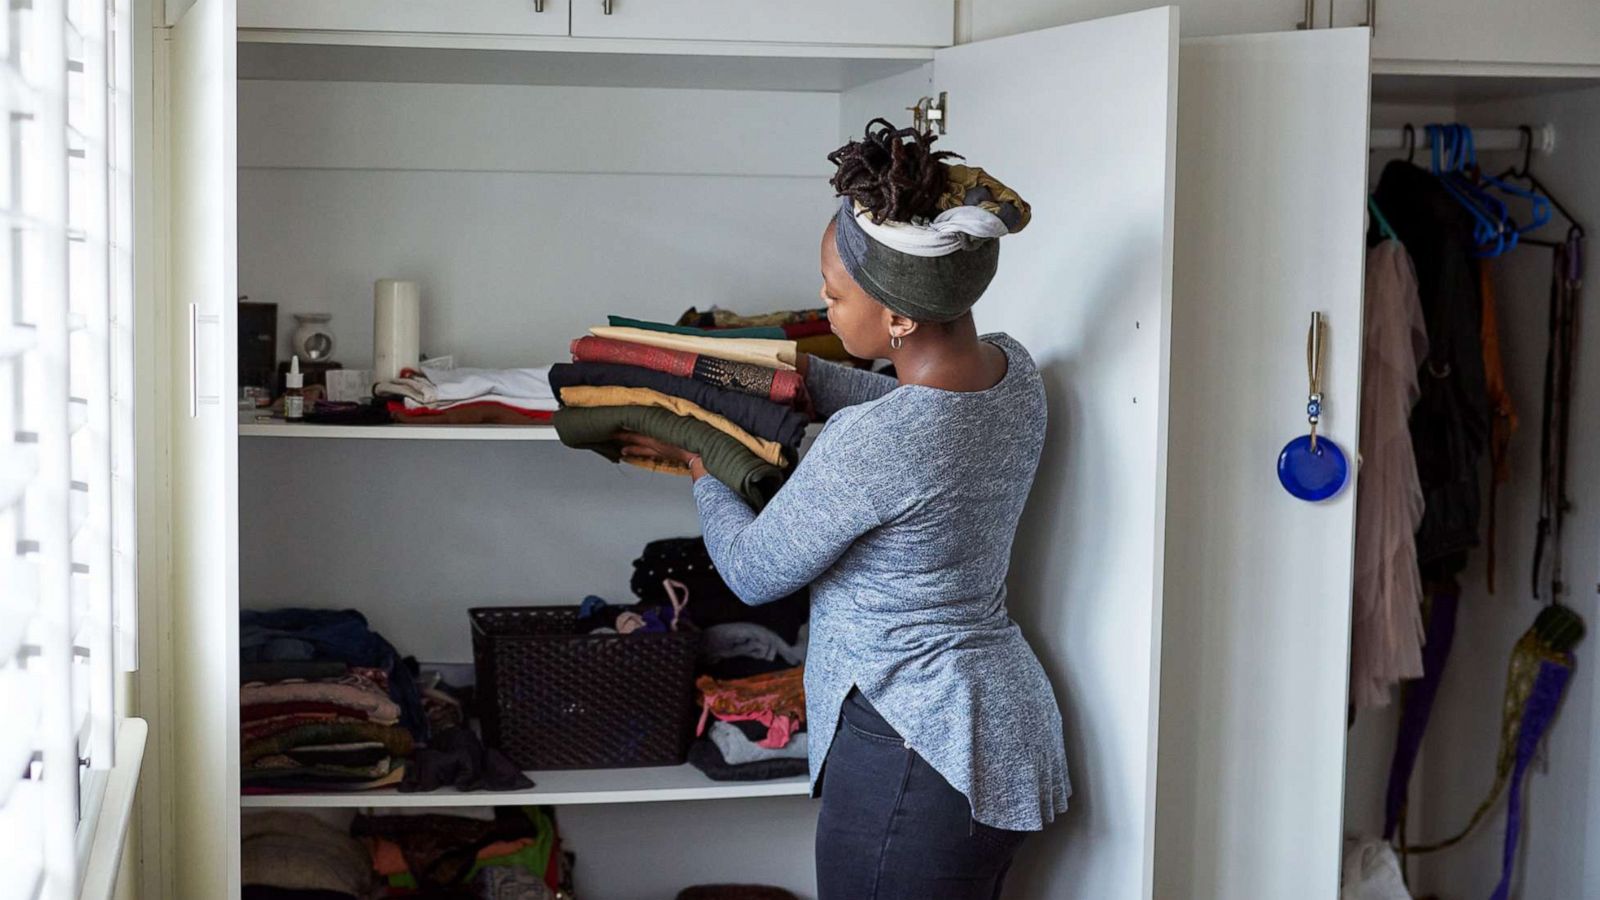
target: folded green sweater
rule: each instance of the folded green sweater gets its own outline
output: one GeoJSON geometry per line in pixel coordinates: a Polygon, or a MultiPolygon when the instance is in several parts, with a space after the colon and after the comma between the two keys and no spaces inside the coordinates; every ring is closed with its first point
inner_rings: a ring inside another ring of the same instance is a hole
{"type": "Polygon", "coordinates": [[[654,407],[617,406],[613,407],[565,407],[554,414],[553,423],[562,442],[570,447],[592,450],[615,462],[623,461],[620,444],[614,437],[620,431],[639,433],[700,455],[708,473],[737,492],[755,508],[760,509],[772,498],[783,483],[783,471],[757,457],[735,439],[700,420],[679,416],[668,410],[654,407]]]}

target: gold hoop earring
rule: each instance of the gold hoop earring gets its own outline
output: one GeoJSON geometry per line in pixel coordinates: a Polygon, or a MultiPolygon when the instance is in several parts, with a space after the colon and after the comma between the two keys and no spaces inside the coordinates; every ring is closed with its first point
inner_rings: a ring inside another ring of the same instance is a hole
{"type": "Polygon", "coordinates": [[[891,349],[898,350],[902,348],[903,344],[903,338],[900,336],[891,334],[890,345],[891,349]]]}

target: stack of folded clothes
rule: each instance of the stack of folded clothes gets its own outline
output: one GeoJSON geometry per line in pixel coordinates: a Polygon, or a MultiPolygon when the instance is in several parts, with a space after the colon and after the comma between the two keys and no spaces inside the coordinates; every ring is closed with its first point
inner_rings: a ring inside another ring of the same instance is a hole
{"type": "Polygon", "coordinates": [[[356,611],[286,609],[271,611],[244,611],[241,615],[241,776],[243,793],[361,790],[397,784],[405,777],[406,758],[428,733],[428,721],[420,691],[393,646],[367,627],[366,620],[356,611]]]}
{"type": "Polygon", "coordinates": [[[648,322],[612,316],[609,323],[572,343],[573,363],[551,367],[548,380],[563,406],[552,419],[563,443],[649,469],[687,475],[686,467],[651,459],[623,458],[615,435],[622,430],[643,434],[699,454],[708,471],[759,509],[774,495],[796,458],[808,419],[809,402],[801,376],[794,370],[798,344],[779,327],[707,328],[648,322]]]}
{"type": "Polygon", "coordinates": [[[374,813],[355,817],[350,831],[370,849],[371,867],[385,888],[378,896],[474,897],[525,900],[555,897],[562,884],[565,864],[554,820],[543,807],[449,808],[423,815],[374,813]]]}
{"type": "Polygon", "coordinates": [[[840,339],[830,329],[825,309],[812,309],[751,315],[743,315],[714,306],[703,312],[692,307],[679,318],[677,325],[711,330],[734,329],[772,329],[767,332],[750,336],[782,337],[796,342],[798,352],[833,361],[864,367],[870,363],[853,356],[846,351],[840,339]]]}
{"type": "Polygon", "coordinates": [[[370,856],[364,847],[349,834],[306,812],[273,811],[243,815],[240,823],[242,900],[364,900],[369,897],[373,880],[370,856]]]}
{"type": "Polygon", "coordinates": [[[548,423],[559,405],[549,383],[549,367],[505,369],[460,368],[448,369],[423,366],[418,369],[405,369],[398,378],[377,383],[374,387],[374,397],[385,398],[392,420],[408,424],[502,424],[523,425],[548,423]]]}
{"type": "MultiPolygon", "coordinates": [[[[699,728],[701,736],[690,745],[689,761],[711,779],[723,781],[750,781],[806,775],[808,743],[805,727],[803,667],[796,666],[749,677],[721,680],[706,674],[695,683],[703,710],[699,728]]],[[[738,626],[725,625],[706,630],[707,646],[717,643],[714,632],[738,626]]],[[[732,643],[747,640],[746,634],[732,643]]]]}

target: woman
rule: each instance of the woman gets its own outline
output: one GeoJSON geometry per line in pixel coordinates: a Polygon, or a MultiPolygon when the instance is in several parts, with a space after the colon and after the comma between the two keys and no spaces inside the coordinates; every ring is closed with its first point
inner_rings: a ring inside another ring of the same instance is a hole
{"type": "Polygon", "coordinates": [[[697,456],[641,436],[624,436],[626,454],[668,458],[690,466],[707,548],[730,588],[749,604],[770,602],[811,584],[812,618],[806,680],[812,778],[822,796],[816,843],[817,879],[822,900],[995,898],[1019,843],[1067,808],[1068,784],[1059,711],[1042,667],[1006,611],[1004,584],[1013,537],[1040,458],[1046,411],[1041,380],[1026,350],[1006,335],[979,336],[970,310],[996,272],[999,237],[1027,225],[1028,204],[980,169],[942,162],[955,154],[930,150],[934,138],[875,119],[863,136],[831,154],[841,207],[821,240],[822,295],[832,328],[853,356],[892,360],[897,379],[805,358],[799,366],[825,427],[787,484],[760,514],[707,473],[697,456]]]}

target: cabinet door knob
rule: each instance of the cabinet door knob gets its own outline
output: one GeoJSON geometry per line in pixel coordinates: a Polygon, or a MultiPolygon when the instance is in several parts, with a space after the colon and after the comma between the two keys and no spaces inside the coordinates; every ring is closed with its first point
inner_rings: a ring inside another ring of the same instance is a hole
{"type": "Polygon", "coordinates": [[[544,12],[544,0],[534,0],[534,10],[536,14],[544,12]]]}
{"type": "Polygon", "coordinates": [[[613,5],[612,0],[602,0],[602,9],[604,15],[611,15],[613,11],[613,5]]]}
{"type": "Polygon", "coordinates": [[[1310,30],[1315,28],[1315,0],[1305,0],[1304,7],[1304,20],[1297,25],[1298,29],[1303,30],[1310,30]]]}

